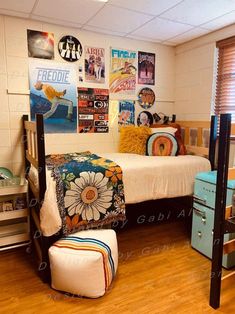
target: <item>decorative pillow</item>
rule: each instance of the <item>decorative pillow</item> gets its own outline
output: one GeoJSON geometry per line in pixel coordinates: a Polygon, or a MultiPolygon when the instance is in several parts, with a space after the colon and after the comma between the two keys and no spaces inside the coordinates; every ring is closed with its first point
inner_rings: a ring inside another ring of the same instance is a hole
{"type": "Polygon", "coordinates": [[[149,137],[147,141],[146,150],[146,155],[153,156],[174,156],[176,155],[178,150],[178,146],[176,138],[172,135],[168,133],[162,132],[158,132],[160,133],[155,133],[150,136],[149,137]]]}
{"type": "Polygon", "coordinates": [[[142,155],[145,155],[146,149],[146,143],[148,138],[152,133],[150,128],[145,126],[135,127],[137,126],[124,126],[120,128],[120,135],[119,152],[124,153],[134,153],[142,155]]]}
{"type": "MultiPolygon", "coordinates": [[[[151,128],[157,129],[156,128],[162,129],[160,128],[167,128],[168,130],[169,126],[171,128],[176,128],[177,130],[174,135],[177,141],[178,145],[178,155],[185,155],[186,153],[186,149],[181,136],[181,128],[179,124],[175,123],[170,123],[166,124],[155,124],[151,125],[151,128]]],[[[166,131],[169,133],[172,133],[170,132],[166,131]]],[[[155,134],[155,131],[154,132],[155,134]]]]}
{"type": "Polygon", "coordinates": [[[177,128],[169,127],[160,127],[158,128],[151,128],[152,133],[155,133],[164,132],[172,134],[174,137],[176,132],[177,132],[177,128]]]}

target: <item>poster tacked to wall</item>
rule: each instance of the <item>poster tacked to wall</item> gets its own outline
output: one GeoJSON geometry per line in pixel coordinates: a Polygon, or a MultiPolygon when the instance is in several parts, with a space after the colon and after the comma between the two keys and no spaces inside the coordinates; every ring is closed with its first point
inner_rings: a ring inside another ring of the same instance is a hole
{"type": "Polygon", "coordinates": [[[104,48],[86,47],[85,48],[85,81],[93,83],[104,83],[105,81],[105,50],[104,48]]]}
{"type": "Polygon", "coordinates": [[[134,95],[136,87],[136,67],[137,53],[133,51],[120,49],[111,48],[111,55],[110,78],[110,93],[122,94],[129,95],[134,95]]]}
{"type": "Polygon", "coordinates": [[[79,133],[107,133],[109,130],[108,123],[109,101],[109,89],[78,88],[78,127],[79,133]]]}
{"type": "Polygon", "coordinates": [[[135,110],[134,101],[130,101],[124,100],[123,101],[119,101],[119,113],[118,120],[119,130],[121,126],[132,125],[136,124],[135,123],[135,110]]]}
{"type": "Polygon", "coordinates": [[[36,58],[49,59],[54,59],[54,35],[53,33],[37,31],[28,29],[27,32],[28,53],[28,57],[36,58]]]}
{"type": "Polygon", "coordinates": [[[155,54],[153,53],[143,52],[139,51],[138,54],[138,84],[149,85],[154,85],[155,83],[155,54]]]}
{"type": "Polygon", "coordinates": [[[73,133],[77,132],[77,103],[76,86],[77,82],[76,75],[76,68],[75,66],[62,63],[54,63],[44,60],[29,59],[29,64],[30,99],[31,120],[35,120],[35,113],[42,113],[44,117],[45,133],[73,133]]]}

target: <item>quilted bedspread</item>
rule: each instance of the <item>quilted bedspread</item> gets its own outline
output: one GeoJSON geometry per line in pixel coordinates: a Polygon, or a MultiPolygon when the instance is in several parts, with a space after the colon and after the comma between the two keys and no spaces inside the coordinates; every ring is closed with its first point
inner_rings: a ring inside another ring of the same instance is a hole
{"type": "Polygon", "coordinates": [[[83,152],[81,153],[75,153],[51,155],[46,156],[46,161],[47,167],[51,170],[52,176],[56,182],[56,195],[58,207],[62,221],[62,229],[64,235],[80,230],[96,227],[101,227],[114,221],[125,220],[125,209],[124,188],[122,178],[122,170],[119,165],[112,161],[98,156],[89,152],[83,152]]]}

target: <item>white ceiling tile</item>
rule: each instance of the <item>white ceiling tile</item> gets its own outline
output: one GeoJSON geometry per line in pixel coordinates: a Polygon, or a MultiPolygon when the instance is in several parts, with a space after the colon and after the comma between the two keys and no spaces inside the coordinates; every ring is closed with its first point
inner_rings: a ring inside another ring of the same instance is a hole
{"type": "Polygon", "coordinates": [[[67,21],[51,18],[41,16],[33,15],[31,17],[35,20],[41,21],[44,22],[51,23],[62,26],[72,27],[77,28],[81,28],[82,24],[70,22],[71,21],[67,21]]]}
{"type": "Polygon", "coordinates": [[[159,43],[162,41],[160,40],[156,40],[158,39],[144,37],[130,34],[125,37],[137,40],[146,41],[155,43],[159,43]]]}
{"type": "Polygon", "coordinates": [[[165,1],[159,0],[113,0],[109,0],[108,3],[114,5],[115,5],[132,10],[137,11],[148,14],[154,15],[158,15],[170,8],[183,1],[181,0],[163,0],[165,1]]]}
{"type": "Polygon", "coordinates": [[[205,23],[213,19],[230,12],[235,9],[235,0],[186,0],[181,3],[161,15],[160,16],[168,19],[197,26],[201,24],[205,23]]]}
{"type": "Polygon", "coordinates": [[[169,41],[176,43],[174,44],[179,44],[193,39],[201,36],[206,34],[210,32],[211,31],[206,29],[195,27],[197,28],[195,28],[184,33],[173,38],[170,38],[169,41]]]}
{"type": "Polygon", "coordinates": [[[96,26],[114,31],[127,33],[132,31],[137,28],[151,19],[152,19],[152,16],[140,13],[135,12],[117,7],[109,5],[106,5],[103,9],[99,11],[97,15],[92,18],[88,23],[89,26],[96,26]]]}
{"type": "Polygon", "coordinates": [[[40,16],[48,17],[71,22],[71,23],[84,24],[104,6],[104,2],[97,1],[93,0],[66,0],[68,1],[62,0],[39,0],[37,5],[33,12],[33,14],[40,16]]]}
{"type": "Polygon", "coordinates": [[[101,28],[93,26],[86,25],[82,27],[82,29],[90,31],[95,32],[111,35],[118,36],[124,36],[127,34],[123,32],[110,31],[112,30],[110,30],[101,28]]]}
{"type": "Polygon", "coordinates": [[[158,18],[155,18],[155,19],[146,24],[142,27],[132,33],[132,35],[134,35],[151,38],[155,38],[159,40],[166,40],[172,37],[176,36],[189,30],[193,28],[192,26],[187,25],[158,18]]]}
{"type": "Polygon", "coordinates": [[[203,24],[203,27],[208,29],[213,30],[224,27],[231,24],[235,23],[235,11],[233,11],[220,17],[209,22],[210,23],[203,24]]]}
{"type": "Polygon", "coordinates": [[[0,0],[0,9],[4,9],[8,10],[17,11],[21,12],[30,13],[34,5],[35,1],[35,0],[0,0]]]}

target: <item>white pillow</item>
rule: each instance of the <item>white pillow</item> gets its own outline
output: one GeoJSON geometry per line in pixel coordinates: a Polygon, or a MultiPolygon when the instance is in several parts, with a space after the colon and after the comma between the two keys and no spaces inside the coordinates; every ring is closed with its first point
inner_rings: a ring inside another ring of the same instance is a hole
{"type": "Polygon", "coordinates": [[[155,134],[153,133],[165,132],[173,135],[174,136],[177,130],[177,128],[171,127],[160,127],[158,128],[151,128],[152,133],[155,134]]]}

